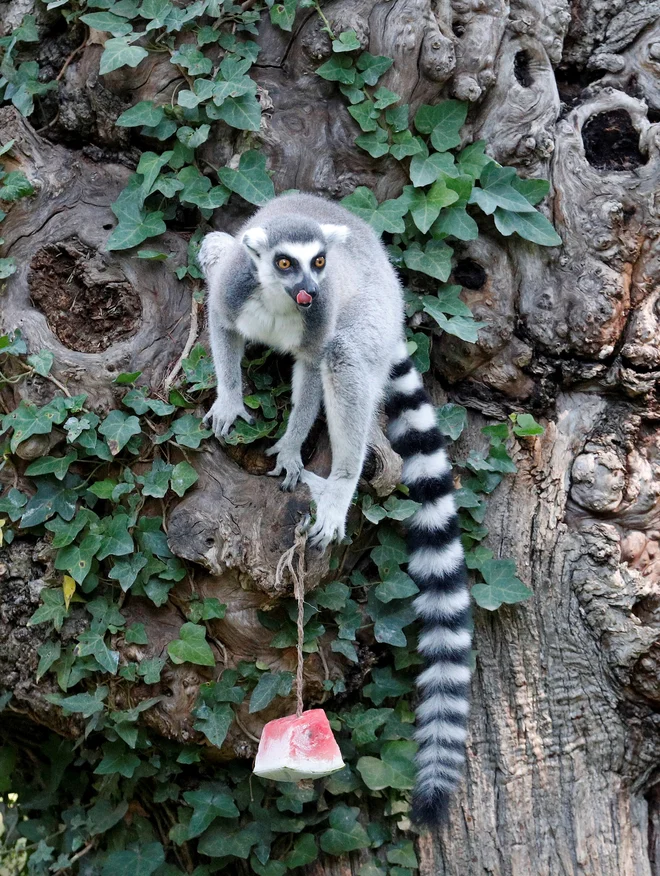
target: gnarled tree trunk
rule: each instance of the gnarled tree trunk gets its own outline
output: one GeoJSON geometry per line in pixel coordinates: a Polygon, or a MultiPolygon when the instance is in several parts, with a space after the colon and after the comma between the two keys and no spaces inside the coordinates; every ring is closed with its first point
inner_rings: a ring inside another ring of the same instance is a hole
{"type": "MultiPolygon", "coordinates": [[[[520,440],[513,449],[519,472],[501,485],[488,503],[489,545],[497,555],[515,557],[521,578],[534,589],[534,599],[519,606],[475,614],[476,666],[467,774],[445,830],[418,840],[424,876],[578,876],[660,876],[660,557],[660,438],[657,382],[660,375],[660,217],[657,200],[660,96],[660,3],[575,0],[333,0],[322,8],[337,31],[353,28],[366,49],[396,59],[382,83],[415,107],[450,95],[473,102],[464,136],[487,139],[490,155],[526,175],[550,177],[547,211],[565,244],[548,251],[484,228],[478,241],[460,245],[453,274],[475,316],[488,324],[476,345],[438,336],[427,381],[438,399],[446,393],[473,413],[464,446],[479,446],[481,426],[514,410],[530,410],[547,425],[544,436],[520,440]]],[[[59,118],[38,134],[11,109],[0,110],[0,141],[16,138],[15,162],[35,186],[36,198],[14,204],[3,226],[6,253],[19,262],[1,301],[4,328],[20,328],[30,346],[55,353],[53,376],[72,392],[84,389],[101,409],[115,405],[113,378],[121,371],[141,370],[155,389],[162,386],[186,343],[190,319],[190,294],[162,265],[103,251],[114,218],[109,207],[127,180],[132,157],[121,130],[111,125],[118,112],[138,100],[169,97],[178,86],[170,65],[146,59],[137,70],[98,76],[100,47],[89,40],[67,67],[62,80],[59,118]],[[110,293],[115,317],[80,318],[110,293]],[[86,309],[76,311],[70,279],[86,309]]],[[[270,650],[255,611],[276,597],[275,566],[308,499],[303,488],[287,499],[263,473],[270,465],[258,450],[231,455],[216,445],[194,460],[202,475],[195,489],[169,513],[168,532],[171,551],[197,564],[196,589],[229,604],[226,620],[212,622],[218,657],[230,666],[247,657],[293,669],[295,654],[270,650]]],[[[334,86],[310,74],[331,50],[317,14],[302,10],[290,35],[262,24],[256,76],[267,115],[260,134],[278,192],[293,187],[340,197],[365,184],[381,199],[396,196],[405,182],[397,162],[374,161],[354,147],[356,128],[334,86]]],[[[38,552],[16,541],[0,566],[0,685],[15,692],[9,715],[71,734],[33,679],[41,633],[24,625],[36,606],[45,565],[38,552]]],[[[179,741],[192,737],[190,710],[206,671],[187,665],[168,669],[162,685],[170,697],[148,715],[154,729],[179,741]]],[[[157,656],[181,625],[175,602],[167,612],[128,603],[128,618],[148,625],[150,646],[116,645],[141,657],[157,656]]],[[[261,726],[275,711],[250,716],[244,706],[222,756],[251,756],[261,726]]],[[[321,701],[323,679],[343,672],[323,650],[307,662],[309,699],[321,701]]],[[[237,152],[236,134],[226,130],[205,145],[207,161],[217,167],[237,152]]],[[[360,869],[356,861],[316,863],[308,873],[347,875],[360,869]]],[[[232,232],[245,215],[235,208],[215,211],[214,227],[232,232]]],[[[371,481],[396,481],[386,447],[371,481]]],[[[49,440],[36,438],[21,448],[26,459],[43,454],[49,440]]],[[[321,439],[311,464],[320,472],[327,464],[328,448],[321,439]]],[[[185,237],[170,232],[164,242],[173,254],[185,251],[185,237]]],[[[34,398],[49,387],[37,380],[16,390],[34,398]]],[[[27,4],[17,1],[7,5],[7,22],[20,18],[27,4]]],[[[328,569],[320,560],[309,572],[312,586],[328,569]]]]}

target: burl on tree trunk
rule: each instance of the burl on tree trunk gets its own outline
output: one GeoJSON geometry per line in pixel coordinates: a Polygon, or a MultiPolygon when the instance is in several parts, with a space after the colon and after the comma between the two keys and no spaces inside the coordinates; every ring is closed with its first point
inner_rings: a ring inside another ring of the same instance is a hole
{"type": "MultiPolygon", "coordinates": [[[[382,83],[415,107],[450,96],[474,101],[465,135],[485,138],[496,160],[552,182],[546,208],[565,244],[551,251],[497,236],[486,224],[478,241],[459,246],[453,276],[477,318],[488,323],[476,345],[438,336],[426,381],[439,401],[444,393],[471,409],[471,425],[458,450],[479,446],[486,418],[531,409],[546,424],[546,433],[512,447],[519,473],[501,485],[488,504],[489,545],[499,555],[515,558],[521,578],[535,590],[532,601],[493,614],[475,610],[476,667],[466,781],[453,806],[448,829],[419,841],[423,876],[560,876],[658,876],[660,872],[660,792],[656,787],[660,747],[660,410],[656,390],[660,369],[660,223],[657,200],[660,93],[660,4],[546,0],[510,3],[505,0],[336,0],[323,8],[337,31],[353,27],[365,49],[396,59],[382,83]]],[[[147,59],[139,68],[97,77],[99,46],[90,44],[69,67],[63,81],[68,111],[44,140],[10,110],[0,113],[0,140],[16,137],[15,159],[37,189],[35,199],[14,204],[3,227],[7,250],[20,264],[1,301],[4,328],[20,328],[32,349],[47,348],[55,354],[54,376],[103,407],[116,404],[112,380],[122,370],[140,370],[160,388],[187,341],[191,294],[163,265],[103,251],[113,217],[109,208],[130,173],[88,143],[121,149],[123,135],[106,118],[138,100],[168,97],[176,86],[170,65],[147,59]],[[85,109],[88,145],[80,152],[65,135],[85,109]],[[110,321],[97,305],[110,296],[116,304],[110,321]]],[[[274,568],[308,499],[303,488],[288,498],[263,473],[269,465],[259,452],[231,458],[215,444],[192,459],[202,475],[195,489],[167,516],[170,548],[196,565],[195,589],[229,604],[227,618],[213,627],[217,660],[228,666],[247,656],[292,669],[294,655],[270,650],[255,611],[277,598],[274,568]]],[[[306,10],[290,35],[263,25],[256,74],[266,115],[260,136],[279,191],[294,186],[339,198],[366,184],[381,198],[397,195],[404,181],[396,162],[374,161],[354,147],[356,128],[332,85],[310,74],[331,51],[316,15],[306,10]]],[[[36,606],[45,564],[39,551],[16,542],[0,570],[13,596],[0,612],[0,679],[30,719],[70,734],[34,679],[41,633],[24,625],[36,606]]],[[[190,710],[206,670],[188,666],[169,668],[161,683],[168,699],[147,714],[155,730],[181,741],[192,737],[190,710]]],[[[138,656],[158,656],[183,620],[175,605],[156,612],[135,600],[128,613],[148,627],[150,644],[138,656]]],[[[323,678],[341,676],[345,667],[323,647],[306,662],[309,700],[321,703],[323,678]]],[[[261,725],[274,711],[241,718],[220,756],[252,755],[261,725]]],[[[239,137],[222,126],[205,147],[213,166],[228,161],[239,148],[239,137]]],[[[395,462],[382,440],[372,483],[396,482],[395,462]]],[[[357,873],[357,861],[314,864],[309,875],[357,873]]],[[[231,232],[245,215],[235,208],[216,212],[214,226],[231,232]]],[[[16,388],[34,399],[53,388],[37,381],[16,388]]],[[[163,245],[181,255],[187,241],[168,233],[163,245]]],[[[27,458],[45,452],[41,438],[21,448],[27,458]]],[[[309,570],[311,587],[328,571],[321,560],[309,570]]],[[[328,459],[324,444],[312,461],[321,472],[328,459]]]]}

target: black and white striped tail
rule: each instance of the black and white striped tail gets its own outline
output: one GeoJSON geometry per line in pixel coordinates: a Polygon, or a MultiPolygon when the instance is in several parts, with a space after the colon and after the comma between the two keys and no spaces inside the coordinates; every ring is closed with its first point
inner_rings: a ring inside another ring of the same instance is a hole
{"type": "Polygon", "coordinates": [[[416,741],[420,744],[417,756],[417,781],[413,797],[413,818],[417,823],[433,825],[443,821],[451,793],[460,780],[465,757],[466,726],[469,707],[469,658],[471,646],[469,597],[463,552],[453,492],[453,479],[443,437],[437,427],[434,407],[410,358],[406,356],[392,368],[385,408],[389,421],[389,438],[394,449],[403,459],[403,481],[409,489],[411,498],[423,505],[412,518],[408,533],[409,562],[408,572],[421,591],[413,604],[423,624],[418,647],[427,665],[417,678],[418,694],[416,741]]]}

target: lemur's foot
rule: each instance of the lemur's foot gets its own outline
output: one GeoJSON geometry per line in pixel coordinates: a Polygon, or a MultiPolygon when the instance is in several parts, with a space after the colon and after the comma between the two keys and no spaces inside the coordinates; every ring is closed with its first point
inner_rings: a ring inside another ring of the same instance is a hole
{"type": "Polygon", "coordinates": [[[285,476],[281,486],[282,491],[290,492],[295,488],[301,478],[301,473],[303,470],[303,463],[299,451],[293,451],[281,446],[281,442],[277,442],[274,446],[270,448],[266,451],[266,455],[277,455],[275,467],[267,474],[270,476],[278,476],[285,472],[285,476]]]}
{"type": "Polygon", "coordinates": [[[329,481],[303,469],[301,473],[301,480],[308,486],[317,509],[313,525],[309,516],[304,523],[308,533],[309,544],[323,553],[333,541],[341,541],[345,534],[345,527],[346,509],[338,496],[333,495],[333,488],[329,481]]]}
{"type": "Polygon", "coordinates": [[[218,398],[213,405],[204,418],[204,424],[209,424],[218,439],[226,437],[235,421],[239,416],[250,424],[254,424],[254,418],[245,408],[241,399],[220,399],[218,398]]]}

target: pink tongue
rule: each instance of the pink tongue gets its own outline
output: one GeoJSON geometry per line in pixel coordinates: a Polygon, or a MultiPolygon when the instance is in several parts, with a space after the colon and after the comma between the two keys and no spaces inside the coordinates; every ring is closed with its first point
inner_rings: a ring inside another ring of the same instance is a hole
{"type": "Polygon", "coordinates": [[[306,305],[312,303],[312,296],[308,294],[305,290],[302,290],[297,294],[296,299],[297,303],[301,305],[306,305]]]}

